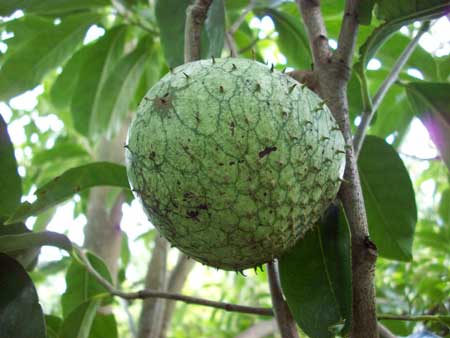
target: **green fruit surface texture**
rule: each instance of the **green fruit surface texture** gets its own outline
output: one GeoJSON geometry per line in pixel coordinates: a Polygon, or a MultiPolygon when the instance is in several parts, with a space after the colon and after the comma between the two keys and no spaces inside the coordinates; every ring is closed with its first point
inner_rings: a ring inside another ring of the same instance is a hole
{"type": "Polygon", "coordinates": [[[179,66],[166,75],[150,89],[142,101],[129,130],[126,152],[128,176],[133,190],[141,202],[151,222],[169,242],[187,255],[207,265],[228,270],[242,270],[271,261],[293,246],[302,235],[315,224],[337,193],[345,165],[344,139],[328,108],[317,95],[287,75],[252,60],[235,58],[197,61],[179,66]]]}

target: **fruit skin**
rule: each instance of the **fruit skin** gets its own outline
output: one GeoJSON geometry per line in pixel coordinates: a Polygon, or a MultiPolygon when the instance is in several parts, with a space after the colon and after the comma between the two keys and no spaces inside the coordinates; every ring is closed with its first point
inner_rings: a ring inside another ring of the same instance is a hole
{"type": "Polygon", "coordinates": [[[141,201],[150,220],[170,243],[189,256],[205,264],[227,270],[242,270],[269,262],[293,246],[298,239],[317,222],[322,213],[337,194],[345,164],[344,139],[328,108],[317,95],[288,76],[260,63],[248,59],[229,58],[191,62],[175,68],[151,88],[142,101],[129,130],[126,152],[128,177],[135,194],[141,201]]]}

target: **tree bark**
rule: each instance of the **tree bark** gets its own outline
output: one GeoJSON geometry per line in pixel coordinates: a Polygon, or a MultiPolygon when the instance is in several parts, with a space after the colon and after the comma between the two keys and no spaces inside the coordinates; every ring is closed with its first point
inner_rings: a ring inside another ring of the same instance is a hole
{"type": "Polygon", "coordinates": [[[317,75],[320,94],[332,112],[337,121],[345,139],[346,147],[346,167],[344,176],[345,180],[340,189],[339,196],[344,206],[351,230],[352,238],[352,272],[353,294],[353,317],[350,336],[354,338],[378,338],[378,333],[375,302],[374,276],[377,253],[376,246],[370,241],[365,208],[353,145],[348,111],[347,88],[358,27],[357,18],[357,0],[348,0],[345,7],[343,21],[338,41],[338,47],[334,55],[329,49],[326,29],[321,13],[319,0],[298,0],[301,13],[307,29],[314,60],[314,71],[317,75]]]}
{"type": "MultiPolygon", "coordinates": [[[[108,197],[111,192],[111,188],[98,187],[90,190],[87,212],[87,224],[85,227],[85,239],[84,246],[98,255],[104,260],[115,284],[117,279],[118,263],[118,258],[120,254],[122,235],[120,224],[122,217],[122,206],[124,199],[123,194],[119,192],[115,200],[113,207],[109,210],[107,206],[108,197]]],[[[100,140],[95,150],[94,161],[106,161],[120,163],[124,163],[124,156],[123,145],[125,141],[128,125],[127,121],[115,137],[111,141],[104,138],[100,140]]]]}

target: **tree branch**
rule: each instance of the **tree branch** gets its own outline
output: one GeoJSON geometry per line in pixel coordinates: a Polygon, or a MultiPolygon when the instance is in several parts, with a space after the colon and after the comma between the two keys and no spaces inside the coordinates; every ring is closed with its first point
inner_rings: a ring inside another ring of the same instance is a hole
{"type": "Polygon", "coordinates": [[[424,22],[415,37],[410,41],[395,63],[389,74],[385,79],[376,93],[373,98],[371,110],[363,112],[360,124],[359,125],[354,137],[354,146],[356,157],[358,157],[360,151],[368,128],[375,114],[386,94],[398,78],[399,75],[402,69],[414,51],[419,42],[419,41],[422,36],[429,28],[429,22],[424,22]]]}
{"type": "Polygon", "coordinates": [[[196,0],[195,3],[187,7],[186,14],[185,32],[184,47],[184,59],[185,63],[193,61],[200,59],[201,53],[200,43],[202,26],[206,18],[208,9],[212,2],[212,0],[196,0]]]}
{"type": "Polygon", "coordinates": [[[236,43],[234,38],[234,34],[239,28],[248,13],[253,10],[254,6],[254,0],[250,0],[248,5],[244,8],[241,14],[231,26],[225,34],[225,37],[227,45],[230,51],[230,55],[233,57],[237,57],[239,54],[236,43]]]}
{"type": "Polygon", "coordinates": [[[320,7],[320,0],[297,0],[303,20],[307,29],[312,52],[314,65],[325,62],[330,58],[331,52],[328,43],[327,32],[321,12],[320,7]]]}
{"type": "Polygon", "coordinates": [[[233,35],[239,28],[242,23],[245,19],[246,15],[251,11],[253,10],[255,1],[254,0],[250,0],[248,5],[244,8],[241,14],[235,22],[231,25],[229,30],[228,31],[229,33],[233,35]]]}
{"type": "Polygon", "coordinates": [[[450,315],[415,315],[417,316],[411,315],[395,315],[385,314],[383,315],[378,315],[378,319],[381,320],[390,320],[411,321],[417,322],[422,321],[427,321],[442,322],[446,320],[450,320],[450,315]]]}
{"type": "Polygon", "coordinates": [[[295,321],[285,300],[283,296],[279,280],[278,265],[277,261],[275,261],[267,264],[268,268],[268,276],[271,294],[275,317],[281,334],[282,338],[299,338],[298,334],[295,321]]]}
{"type": "MultiPolygon", "coordinates": [[[[161,298],[171,300],[181,301],[190,304],[201,305],[225,310],[225,311],[266,316],[274,316],[275,314],[272,308],[266,308],[247,306],[223,302],[220,302],[168,292],[164,292],[151,289],[145,289],[135,292],[125,292],[117,289],[108,281],[99,274],[89,261],[82,248],[76,244],[72,243],[73,250],[71,251],[72,257],[84,265],[86,269],[106,290],[110,294],[126,300],[130,300],[152,298],[161,298]]],[[[421,315],[417,316],[401,315],[381,314],[376,317],[380,320],[393,320],[416,321],[441,321],[450,319],[449,315],[421,315]]],[[[276,270],[269,266],[269,278],[273,280],[277,276],[273,275],[276,270]]],[[[280,288],[277,292],[281,292],[280,288]]]]}
{"type": "Polygon", "coordinates": [[[334,55],[335,59],[340,62],[346,65],[351,66],[354,48],[355,46],[358,27],[358,23],[357,19],[358,15],[357,10],[358,0],[347,0],[345,6],[344,12],[344,16],[338,40],[338,44],[337,49],[334,55]]]}
{"type": "Polygon", "coordinates": [[[347,85],[350,76],[351,64],[357,33],[358,26],[355,17],[356,0],[346,0],[346,13],[352,13],[344,16],[339,41],[340,51],[331,57],[326,36],[326,32],[318,0],[298,0],[302,16],[308,31],[314,59],[314,71],[318,77],[320,95],[330,109],[339,125],[344,137],[346,145],[346,166],[344,176],[345,182],[340,186],[339,196],[344,206],[351,230],[352,240],[352,252],[353,316],[350,337],[378,338],[378,330],[375,303],[374,273],[377,254],[376,246],[370,241],[365,208],[355,156],[352,145],[352,138],[348,112],[347,85]]]}
{"type": "Polygon", "coordinates": [[[225,311],[266,316],[274,316],[272,308],[264,308],[247,306],[215,301],[173,293],[149,289],[145,289],[135,292],[124,292],[117,289],[99,274],[92,266],[81,248],[75,244],[73,244],[76,257],[86,268],[89,273],[105,288],[107,292],[114,296],[129,300],[152,298],[162,298],[164,299],[181,301],[186,303],[206,306],[225,310],[225,311]]]}
{"type": "Polygon", "coordinates": [[[232,57],[236,57],[238,56],[238,52],[237,48],[236,43],[232,34],[233,33],[227,32],[226,32],[225,36],[227,45],[230,51],[231,58],[232,57]]]}

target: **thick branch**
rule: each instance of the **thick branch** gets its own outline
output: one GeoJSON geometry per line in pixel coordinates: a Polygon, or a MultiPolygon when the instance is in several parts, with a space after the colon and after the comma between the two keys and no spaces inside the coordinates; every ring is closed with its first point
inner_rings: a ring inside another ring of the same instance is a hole
{"type": "Polygon", "coordinates": [[[302,84],[306,85],[309,89],[317,93],[319,93],[320,92],[319,83],[316,73],[314,71],[304,70],[295,70],[293,71],[287,73],[287,74],[302,84]]]}
{"type": "Polygon", "coordinates": [[[328,43],[327,32],[321,12],[320,7],[320,0],[297,0],[302,16],[304,22],[307,29],[308,35],[313,56],[314,65],[325,62],[330,58],[331,54],[328,43]]]}
{"type": "Polygon", "coordinates": [[[372,120],[372,119],[388,91],[396,81],[402,69],[414,51],[419,42],[420,39],[424,33],[428,30],[429,22],[425,22],[421,27],[421,28],[414,38],[411,40],[397,60],[389,74],[385,79],[376,93],[372,101],[372,107],[371,111],[363,112],[360,124],[359,125],[354,137],[354,145],[356,156],[358,156],[360,151],[368,128],[372,120]]]}
{"type": "MultiPolygon", "coordinates": [[[[352,267],[353,299],[353,317],[350,336],[354,338],[378,338],[378,331],[375,304],[374,271],[377,254],[375,245],[369,240],[369,236],[366,213],[356,161],[352,145],[352,138],[349,120],[347,94],[347,83],[350,75],[351,63],[357,32],[357,24],[348,20],[355,20],[354,15],[344,15],[343,21],[347,21],[343,26],[340,35],[340,52],[332,57],[325,57],[329,51],[325,38],[318,38],[318,34],[326,35],[326,33],[318,1],[306,0],[298,0],[302,13],[303,20],[307,28],[314,57],[314,70],[319,80],[320,94],[332,112],[337,121],[345,139],[346,147],[346,167],[344,175],[345,181],[341,186],[339,196],[344,206],[351,230],[352,238],[352,267]]],[[[345,8],[353,13],[357,2],[352,0],[348,0],[345,8]]]]}
{"type": "Polygon", "coordinates": [[[299,338],[298,334],[295,321],[285,300],[282,293],[280,284],[279,279],[278,266],[277,261],[273,261],[275,262],[268,263],[268,276],[272,300],[275,316],[282,338],[299,338]]]}
{"type": "Polygon", "coordinates": [[[222,309],[226,311],[267,316],[274,316],[273,312],[271,308],[264,308],[247,306],[215,301],[173,293],[149,289],[145,289],[135,292],[125,292],[117,289],[99,274],[93,267],[80,247],[74,244],[74,250],[77,256],[76,256],[86,268],[87,270],[106,290],[110,294],[121,298],[129,300],[151,298],[162,298],[164,299],[181,301],[190,304],[195,304],[222,309]]]}
{"type": "Polygon", "coordinates": [[[208,9],[212,2],[212,0],[196,0],[196,2],[188,7],[186,11],[186,15],[184,47],[184,59],[185,63],[201,59],[200,58],[201,52],[200,43],[202,26],[206,18],[208,9]]]}

